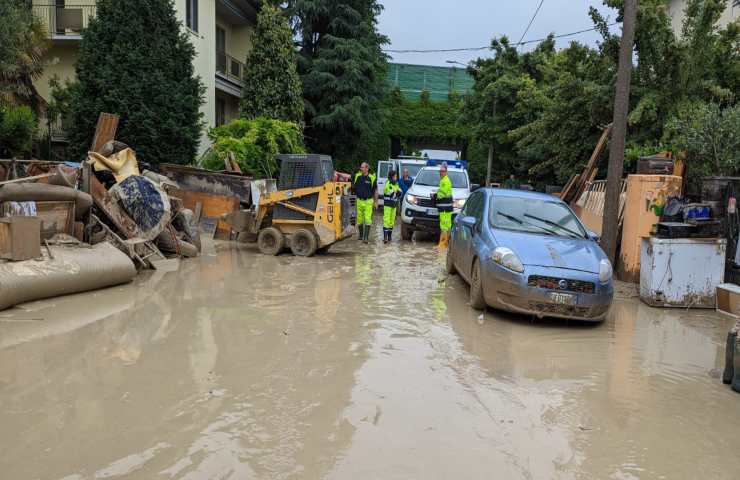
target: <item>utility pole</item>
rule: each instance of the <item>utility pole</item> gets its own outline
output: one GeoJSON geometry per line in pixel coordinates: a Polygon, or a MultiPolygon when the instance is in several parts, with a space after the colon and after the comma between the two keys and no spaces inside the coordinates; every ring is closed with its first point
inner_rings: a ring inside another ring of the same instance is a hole
{"type": "MultiPolygon", "coordinates": [[[[494,150],[494,140],[492,134],[491,139],[489,146],[487,167],[486,182],[485,187],[489,187],[491,183],[492,166],[493,162],[494,150]]],[[[494,124],[496,115],[496,99],[494,98],[491,120],[494,124]]]]}
{"type": "Polygon", "coordinates": [[[618,222],[619,204],[623,171],[625,143],[629,102],[633,52],[638,0],[624,0],[623,30],[620,47],[614,107],[612,137],[610,144],[610,149],[605,197],[601,246],[614,266],[615,262],[618,228],[618,222]]]}

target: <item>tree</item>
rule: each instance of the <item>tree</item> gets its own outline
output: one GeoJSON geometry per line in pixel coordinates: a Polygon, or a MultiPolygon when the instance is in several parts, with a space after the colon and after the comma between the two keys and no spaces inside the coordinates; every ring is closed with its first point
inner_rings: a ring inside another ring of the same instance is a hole
{"type": "Polygon", "coordinates": [[[247,59],[249,66],[242,91],[241,110],[241,117],[250,119],[261,117],[273,118],[302,124],[304,112],[300,77],[297,72],[297,57],[294,49],[291,30],[287,19],[278,8],[265,3],[259,14],[252,50],[247,59]]]}
{"type": "Polygon", "coordinates": [[[383,114],[380,106],[387,91],[386,80],[387,59],[381,48],[389,40],[377,32],[377,18],[382,8],[377,0],[292,0],[287,7],[292,15],[299,41],[299,71],[301,75],[306,109],[306,136],[308,145],[312,151],[333,155],[339,168],[353,169],[359,161],[373,160],[375,145],[381,145],[383,114]]]}
{"type": "Polygon", "coordinates": [[[124,2],[113,0],[100,0],[97,4],[97,14],[83,34],[76,70],[77,81],[72,90],[70,144],[71,159],[84,157],[91,143],[99,112],[108,112],[121,115],[117,138],[135,149],[140,160],[151,163],[190,163],[195,159],[202,127],[199,108],[202,102],[203,88],[199,79],[194,75],[193,62],[195,51],[180,23],[176,18],[172,0],[131,0],[124,2]]]}
{"type": "Polygon", "coordinates": [[[35,116],[30,107],[26,106],[0,105],[0,158],[17,158],[30,153],[37,128],[37,121],[35,116]]]}
{"type": "Polygon", "coordinates": [[[629,109],[633,51],[634,47],[635,26],[637,19],[637,0],[625,0],[623,30],[620,46],[619,61],[617,76],[612,131],[603,217],[603,232],[600,244],[609,259],[614,265],[617,247],[619,200],[623,172],[625,145],[627,130],[627,117],[629,109]]]}
{"type": "Polygon", "coordinates": [[[668,122],[666,135],[676,150],[686,152],[688,168],[691,173],[689,177],[694,185],[704,176],[717,175],[732,176],[740,173],[740,105],[724,108],[716,103],[694,103],[681,110],[668,122]]]}
{"type": "Polygon", "coordinates": [[[33,83],[42,75],[44,65],[42,58],[48,46],[46,40],[46,33],[42,24],[33,14],[27,4],[18,0],[0,0],[0,101],[7,104],[16,105],[28,105],[37,114],[41,112],[44,103],[43,99],[38,93],[33,83]]]}
{"type": "Polygon", "coordinates": [[[276,155],[280,153],[303,153],[301,128],[295,123],[261,117],[252,120],[239,119],[225,125],[209,130],[209,138],[214,142],[201,161],[201,166],[208,169],[219,170],[223,169],[224,162],[231,157],[237,161],[243,171],[261,175],[271,179],[277,171],[276,155]]]}

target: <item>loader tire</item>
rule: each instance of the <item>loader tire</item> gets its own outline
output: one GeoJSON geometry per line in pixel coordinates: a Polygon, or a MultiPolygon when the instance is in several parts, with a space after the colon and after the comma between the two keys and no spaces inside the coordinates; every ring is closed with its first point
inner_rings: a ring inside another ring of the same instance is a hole
{"type": "Polygon", "coordinates": [[[318,241],[314,233],[306,229],[299,229],[292,234],[290,248],[294,255],[299,256],[308,257],[313,256],[316,252],[318,244],[318,241]]]}
{"type": "Polygon", "coordinates": [[[283,249],[285,245],[285,238],[281,231],[273,227],[267,227],[259,232],[257,241],[260,252],[266,255],[270,255],[274,256],[279,254],[283,249]]]}

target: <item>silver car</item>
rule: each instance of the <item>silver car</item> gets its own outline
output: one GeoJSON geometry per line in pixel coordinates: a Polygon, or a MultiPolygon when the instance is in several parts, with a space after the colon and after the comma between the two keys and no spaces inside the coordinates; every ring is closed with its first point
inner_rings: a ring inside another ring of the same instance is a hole
{"type": "Polygon", "coordinates": [[[586,229],[567,205],[558,198],[545,194],[514,190],[484,188],[473,192],[453,223],[446,265],[448,273],[459,273],[470,285],[470,304],[477,309],[483,309],[487,306],[514,312],[544,317],[556,317],[600,322],[607,316],[613,297],[612,266],[598,244],[596,235],[586,229]]]}

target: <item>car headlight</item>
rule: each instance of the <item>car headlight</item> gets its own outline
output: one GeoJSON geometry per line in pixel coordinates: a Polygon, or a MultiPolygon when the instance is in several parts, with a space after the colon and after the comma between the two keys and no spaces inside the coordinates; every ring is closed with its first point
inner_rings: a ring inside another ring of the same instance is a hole
{"type": "Polygon", "coordinates": [[[607,283],[612,279],[613,271],[611,264],[608,259],[601,259],[599,267],[599,279],[601,283],[607,283]]]}
{"type": "Polygon", "coordinates": [[[492,253],[491,257],[493,261],[512,271],[520,273],[524,272],[524,266],[518,257],[511,249],[504,247],[496,247],[492,253]]]}
{"type": "Polygon", "coordinates": [[[453,201],[453,205],[454,209],[462,209],[465,203],[466,199],[458,199],[453,201]]]}
{"type": "Polygon", "coordinates": [[[407,194],[406,198],[409,203],[412,204],[417,205],[418,203],[418,197],[414,195],[408,194],[407,194]]]}

